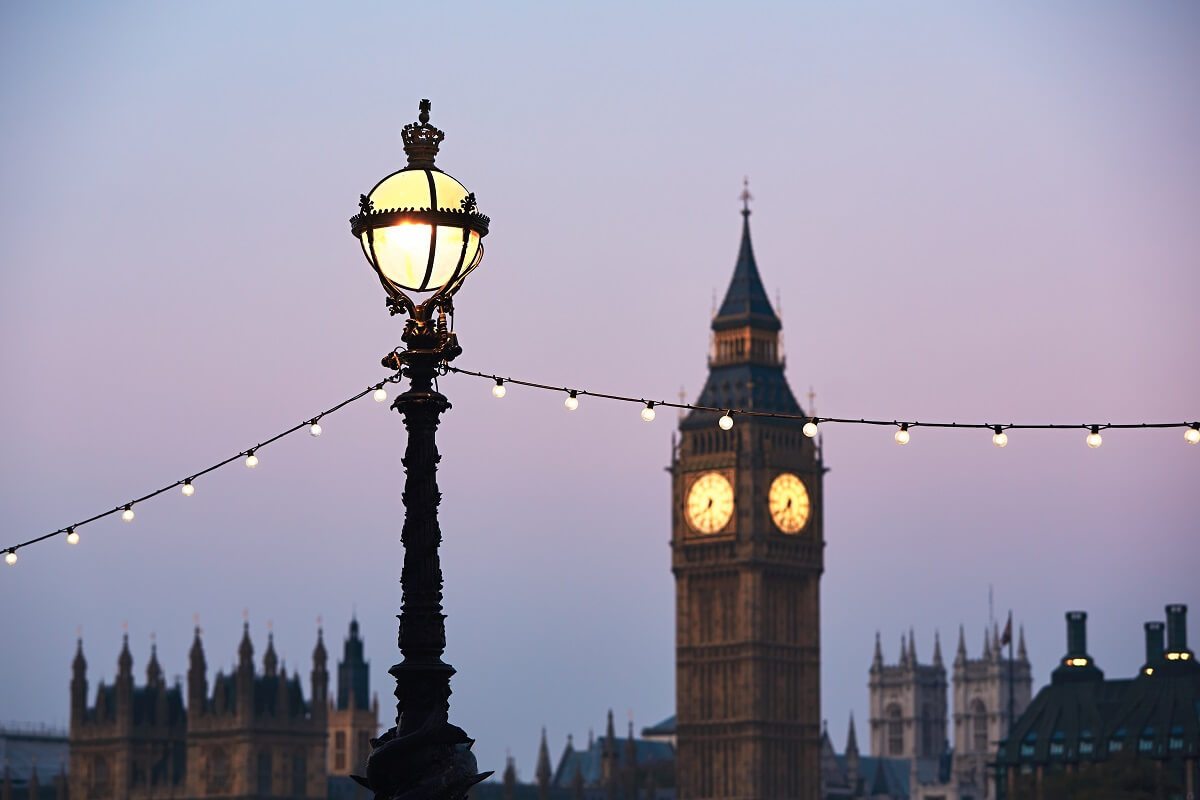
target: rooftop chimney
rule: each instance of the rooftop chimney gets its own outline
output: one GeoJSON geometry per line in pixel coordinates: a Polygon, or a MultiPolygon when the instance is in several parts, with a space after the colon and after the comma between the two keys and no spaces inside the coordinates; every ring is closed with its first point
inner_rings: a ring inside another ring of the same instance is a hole
{"type": "Polygon", "coordinates": [[[1066,613],[1067,625],[1067,657],[1087,657],[1086,636],[1086,622],[1087,614],[1083,611],[1074,611],[1066,613]]]}
{"type": "Polygon", "coordinates": [[[1187,652],[1186,631],[1186,616],[1187,606],[1183,604],[1172,604],[1166,606],[1167,626],[1167,652],[1187,652]]]}
{"type": "Polygon", "coordinates": [[[1052,672],[1052,683],[1099,680],[1103,680],[1103,672],[1096,667],[1093,660],[1087,651],[1086,640],[1086,611],[1072,611],[1066,613],[1067,629],[1067,652],[1056,669],[1052,672]]]}
{"type": "Polygon", "coordinates": [[[1145,636],[1146,656],[1142,671],[1143,675],[1151,675],[1156,667],[1163,661],[1164,651],[1164,623],[1157,621],[1149,621],[1144,624],[1145,636]]]}

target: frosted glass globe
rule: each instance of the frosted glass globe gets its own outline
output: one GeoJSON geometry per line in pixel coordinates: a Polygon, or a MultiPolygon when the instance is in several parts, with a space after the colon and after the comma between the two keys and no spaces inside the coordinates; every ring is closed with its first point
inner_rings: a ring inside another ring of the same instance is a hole
{"type": "Polygon", "coordinates": [[[817,436],[818,432],[818,427],[816,423],[809,421],[803,426],[802,431],[805,436],[809,438],[813,438],[817,436]]]}
{"type": "Polygon", "coordinates": [[[1002,448],[1006,446],[1008,442],[1008,437],[1006,433],[1002,432],[999,432],[994,434],[992,438],[993,444],[997,447],[1002,448]]]}
{"type": "Polygon", "coordinates": [[[498,381],[492,388],[492,394],[496,399],[503,398],[506,394],[507,390],[503,383],[498,381]]]}
{"type": "Polygon", "coordinates": [[[253,453],[249,453],[245,461],[246,467],[251,468],[255,468],[259,463],[259,458],[253,453]]]}
{"type": "Polygon", "coordinates": [[[67,535],[66,540],[69,544],[74,545],[78,544],[80,538],[78,533],[74,530],[70,530],[67,535]]]}
{"type": "Polygon", "coordinates": [[[894,438],[897,443],[901,445],[907,444],[910,440],[910,435],[908,431],[902,428],[895,433],[894,438]]]}
{"type": "Polygon", "coordinates": [[[647,405],[641,412],[641,417],[643,421],[650,422],[655,419],[656,413],[652,406],[647,405]]]}
{"type": "Polygon", "coordinates": [[[732,418],[729,414],[725,414],[719,419],[718,424],[721,429],[726,431],[732,428],[734,423],[732,418]]]}
{"type": "Polygon", "coordinates": [[[16,552],[9,551],[5,556],[5,562],[9,565],[15,565],[18,559],[16,552]]]}
{"type": "Polygon", "coordinates": [[[1200,443],[1200,429],[1194,428],[1189,428],[1185,433],[1185,441],[1190,444],[1195,444],[1200,443]]]}
{"type": "Polygon", "coordinates": [[[1093,449],[1101,447],[1102,442],[1102,436],[1097,432],[1087,434],[1086,442],[1088,447],[1093,449]]]}
{"type": "Polygon", "coordinates": [[[322,426],[318,423],[315,422],[310,425],[309,431],[311,436],[315,437],[319,437],[322,433],[322,426]]]}
{"type": "Polygon", "coordinates": [[[193,485],[189,482],[185,482],[181,489],[183,495],[189,497],[193,495],[195,490],[193,485]]]}
{"type": "Polygon", "coordinates": [[[578,410],[579,405],[579,401],[576,395],[572,394],[565,399],[564,404],[565,408],[570,411],[578,410]]]}
{"type": "Polygon", "coordinates": [[[384,402],[387,398],[387,394],[386,390],[382,388],[377,388],[373,393],[373,399],[377,402],[384,402]]]}
{"type": "Polygon", "coordinates": [[[132,509],[127,506],[123,511],[121,516],[124,521],[128,522],[133,520],[135,515],[132,509]]]}

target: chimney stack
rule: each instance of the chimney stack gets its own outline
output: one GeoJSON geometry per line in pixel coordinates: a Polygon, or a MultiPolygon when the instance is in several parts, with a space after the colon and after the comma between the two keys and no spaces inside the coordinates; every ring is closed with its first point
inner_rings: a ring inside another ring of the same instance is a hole
{"type": "Polygon", "coordinates": [[[1187,651],[1186,622],[1186,616],[1187,606],[1183,604],[1172,604],[1166,606],[1167,623],[1166,627],[1168,652],[1181,653],[1187,651]]]}
{"type": "Polygon", "coordinates": [[[1080,657],[1087,658],[1086,635],[1086,623],[1087,613],[1083,611],[1074,611],[1066,613],[1067,625],[1067,658],[1080,657]]]}

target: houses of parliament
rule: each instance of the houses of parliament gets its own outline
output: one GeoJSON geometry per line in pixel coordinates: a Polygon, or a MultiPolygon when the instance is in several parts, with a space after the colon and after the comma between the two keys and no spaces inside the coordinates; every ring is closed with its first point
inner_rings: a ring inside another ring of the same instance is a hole
{"type": "Polygon", "coordinates": [[[149,800],[153,798],[223,798],[227,800],[266,797],[311,798],[349,798],[365,796],[345,775],[363,771],[371,740],[378,732],[378,700],[368,697],[369,672],[357,621],[352,619],[337,669],[336,693],[331,697],[327,653],[320,628],[312,655],[306,700],[301,674],[279,663],[270,633],[259,665],[256,660],[247,622],[237,652],[237,665],[228,675],[219,669],[209,685],[205,651],[198,626],[190,649],[186,684],[167,685],[153,645],[145,670],[145,684],[136,685],[127,635],[122,645],[115,682],[90,690],[81,640],[73,661],[70,688],[69,767],[66,786],[70,800],[149,800]]]}

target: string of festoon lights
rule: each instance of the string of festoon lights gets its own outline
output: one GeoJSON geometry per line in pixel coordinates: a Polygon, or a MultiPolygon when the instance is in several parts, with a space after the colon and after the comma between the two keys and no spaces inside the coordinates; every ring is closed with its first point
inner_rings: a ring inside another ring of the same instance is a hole
{"type": "Polygon", "coordinates": [[[17,550],[62,535],[71,546],[80,542],[79,528],[118,513],[125,522],[133,522],[135,515],[134,507],[178,487],[184,496],[191,497],[195,492],[195,480],[239,460],[243,460],[245,467],[252,469],[257,468],[260,462],[257,454],[259,450],[305,428],[313,438],[320,436],[323,431],[320,421],[325,417],[336,412],[364,396],[371,395],[376,402],[384,402],[387,398],[386,384],[399,382],[402,376],[398,373],[374,384],[329,408],[283,431],[220,461],[144,495],[72,524],[21,543],[3,548],[5,562],[11,566],[18,562],[17,550]]]}
{"type": "MultiPolygon", "coordinates": [[[[1091,449],[1099,448],[1103,442],[1101,430],[1119,429],[1184,428],[1184,442],[1194,445],[1200,443],[1200,422],[1035,424],[1025,423],[966,423],[844,418],[736,408],[724,408],[627,396],[542,383],[453,367],[445,364],[443,371],[492,381],[492,395],[498,399],[506,396],[508,384],[564,394],[564,406],[570,413],[579,410],[581,396],[641,405],[640,417],[645,423],[654,421],[657,407],[718,413],[717,426],[724,431],[732,430],[736,416],[804,421],[802,431],[809,439],[818,436],[822,424],[844,424],[895,427],[894,441],[902,446],[910,443],[912,429],[920,427],[990,430],[992,443],[1001,448],[1008,446],[1008,430],[1030,429],[1086,430],[1085,444],[1091,449]]],[[[257,453],[260,449],[305,428],[315,437],[322,434],[320,420],[368,394],[377,402],[384,402],[388,397],[384,385],[401,381],[401,375],[397,373],[363,390],[330,408],[225,459],[147,494],[75,523],[21,543],[3,548],[6,564],[15,565],[18,559],[17,550],[65,534],[67,543],[74,545],[80,541],[78,528],[114,514],[120,514],[124,521],[133,522],[135,506],[177,487],[188,497],[194,495],[196,479],[241,459],[247,468],[256,468],[259,464],[257,453]]]]}

